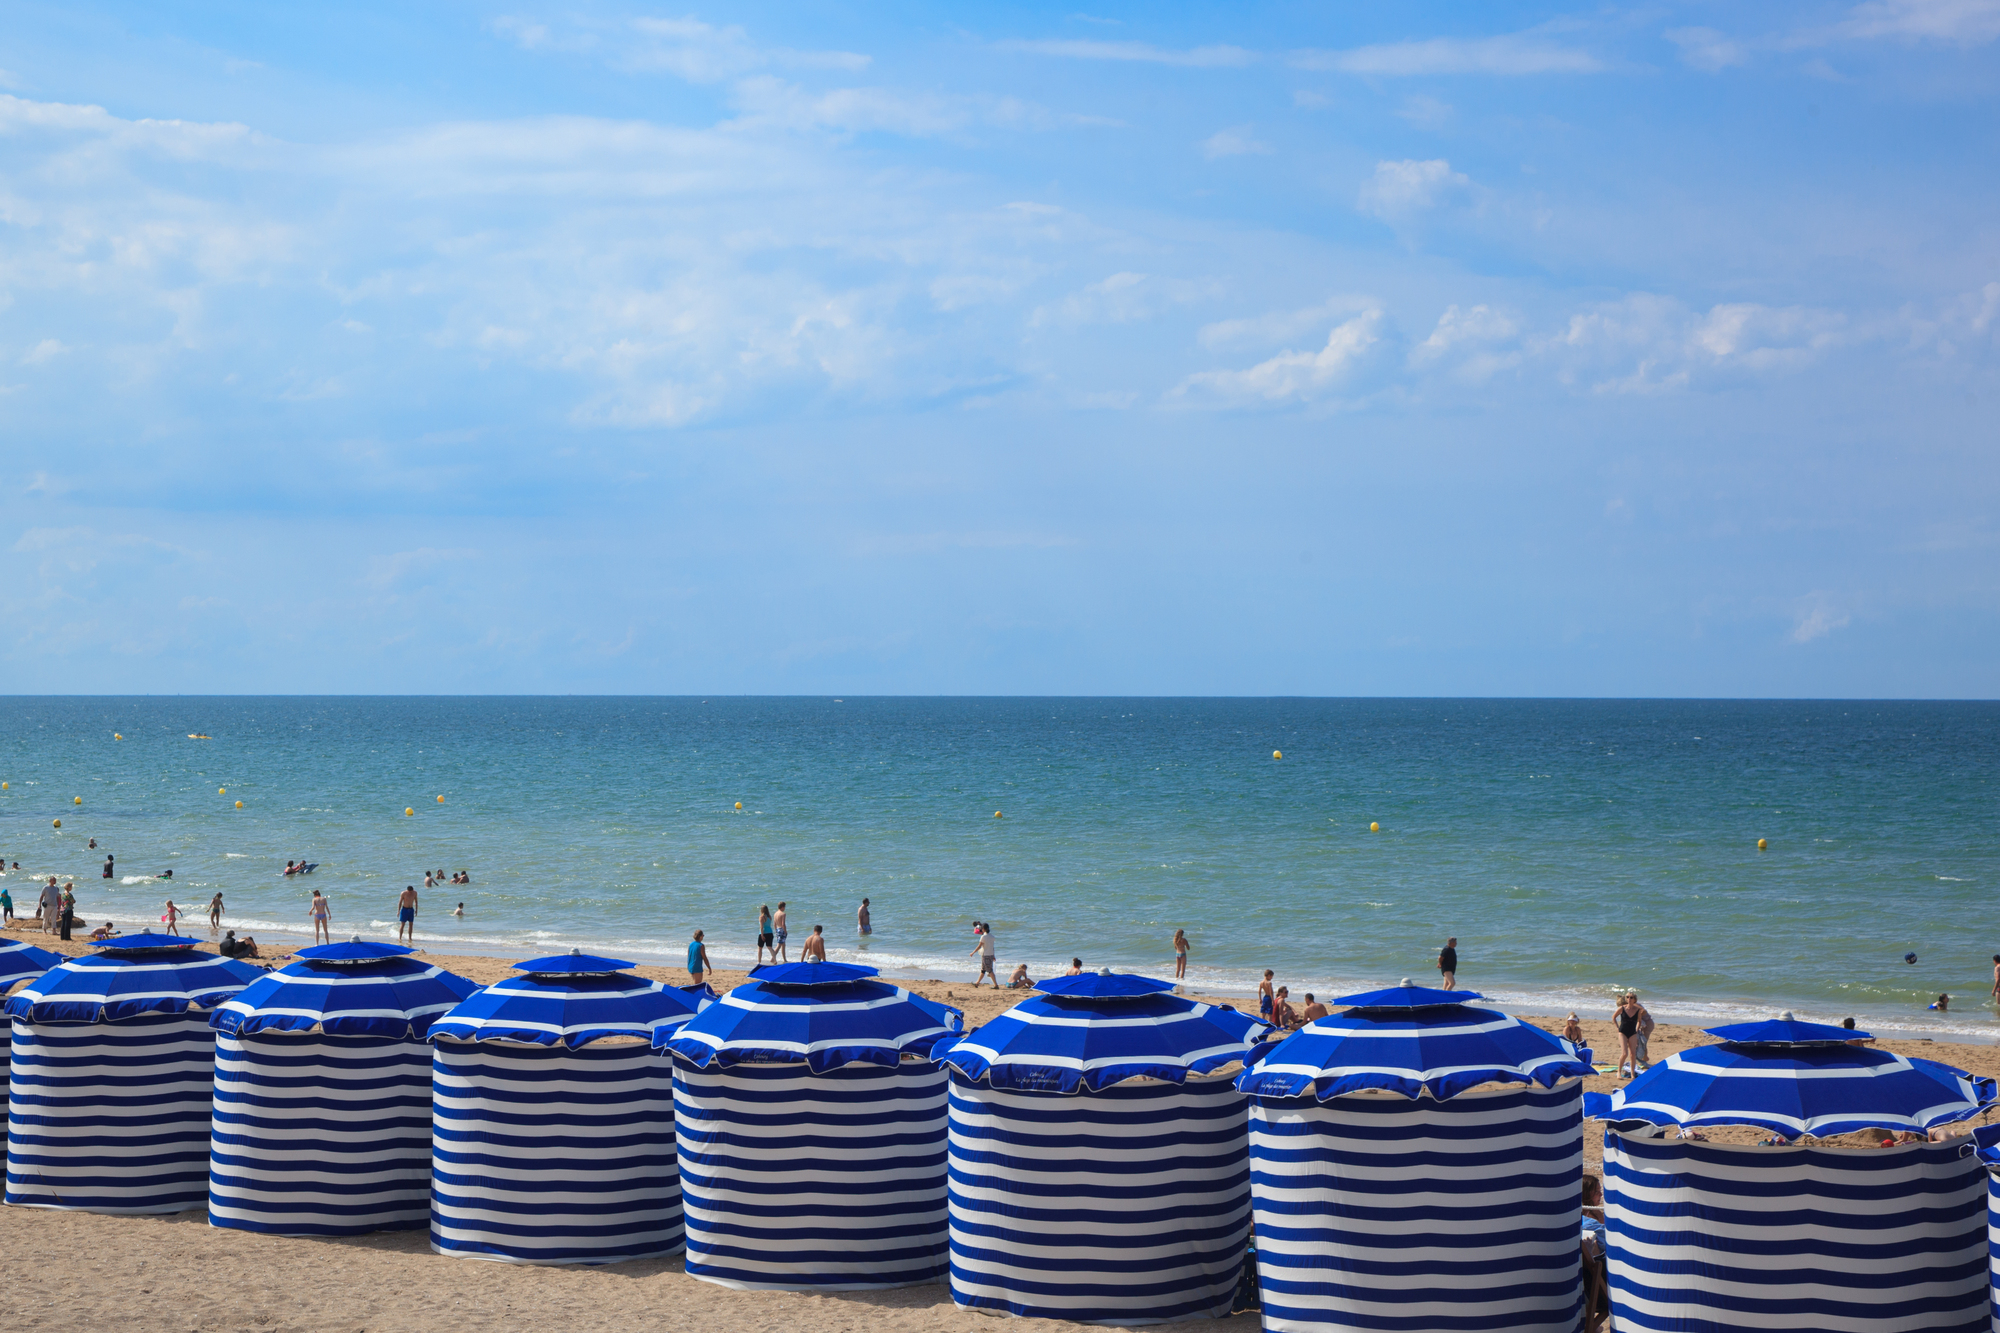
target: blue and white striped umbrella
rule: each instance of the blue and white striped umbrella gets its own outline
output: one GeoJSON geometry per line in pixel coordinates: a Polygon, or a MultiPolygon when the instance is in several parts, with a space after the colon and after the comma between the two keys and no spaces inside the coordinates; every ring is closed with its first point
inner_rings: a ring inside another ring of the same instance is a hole
{"type": "MultiPolygon", "coordinates": [[[[1727,1042],[1673,1053],[1603,1101],[1591,1099],[1590,1114],[1610,1122],[1661,1125],[1752,1125],[1791,1139],[1803,1135],[1825,1137],[1863,1129],[1923,1130],[1973,1117],[1996,1100],[1996,1082],[1941,1063],[1815,1037],[1802,1042],[1727,1042]]],[[[1853,1032],[1829,1027],[1846,1039],[1853,1032]]]]}
{"type": "Polygon", "coordinates": [[[624,973],[634,962],[574,954],[524,961],[515,967],[526,975],[491,984],[458,1005],[432,1028],[435,1034],[459,1040],[580,1048],[608,1037],[636,1037],[650,1042],[662,1033],[671,1034],[718,998],[709,987],[677,988],[624,973]]]}
{"type": "Polygon", "coordinates": [[[62,955],[22,942],[6,942],[0,949],[0,994],[17,982],[37,976],[62,962],[62,955]]]}
{"type": "Polygon", "coordinates": [[[1081,1088],[1096,1092],[1141,1076],[1177,1085],[1235,1063],[1250,1064],[1257,1044],[1273,1031],[1264,1021],[1230,1008],[1200,1003],[1171,994],[1172,983],[1127,976],[1060,978],[1040,987],[1046,994],[1030,997],[970,1033],[934,1047],[931,1055],[966,1078],[999,1089],[1075,1093],[1081,1088]],[[1134,989],[1131,983],[1144,981],[1145,989],[1134,989]]]}
{"type": "Polygon", "coordinates": [[[401,946],[357,941],[300,950],[296,961],[262,976],[216,1009],[210,1025],[219,1032],[243,1037],[268,1032],[322,1032],[329,1035],[423,1041],[433,1021],[480,987],[435,965],[404,956],[414,951],[401,946]]]}
{"type": "Polygon", "coordinates": [[[905,1055],[928,1057],[937,1043],[962,1031],[963,1012],[878,980],[874,968],[831,962],[790,964],[753,970],[751,981],[732,989],[676,1033],[656,1033],[653,1045],[669,1049],[698,1068],[725,1068],[742,1063],[802,1063],[817,1074],[858,1062],[897,1067],[905,1055]]]}
{"type": "Polygon", "coordinates": [[[147,1014],[181,1014],[193,1009],[211,1009],[266,974],[262,968],[195,949],[187,937],[150,934],[121,937],[91,954],[64,960],[6,1000],[4,1011],[10,1017],[34,1023],[115,1021],[147,1014]]]}
{"type": "Polygon", "coordinates": [[[1412,1099],[1425,1095],[1442,1102],[1485,1083],[1517,1083],[1551,1087],[1563,1079],[1587,1077],[1594,1072],[1570,1043],[1510,1015],[1469,1003],[1484,998],[1473,992],[1424,988],[1407,985],[1337,999],[1346,1010],[1315,1020],[1281,1042],[1254,1067],[1237,1076],[1236,1088],[1247,1095],[1263,1097],[1316,1097],[1322,1102],[1361,1091],[1387,1090],[1412,1099]]]}

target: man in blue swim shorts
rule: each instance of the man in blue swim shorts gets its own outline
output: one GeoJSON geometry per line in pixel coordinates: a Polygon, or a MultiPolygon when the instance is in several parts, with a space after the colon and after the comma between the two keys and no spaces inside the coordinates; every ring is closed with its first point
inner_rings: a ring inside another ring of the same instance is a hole
{"type": "Polygon", "coordinates": [[[405,887],[398,901],[398,943],[405,943],[407,933],[407,943],[414,946],[414,925],[418,904],[418,895],[413,885],[405,887]]]}

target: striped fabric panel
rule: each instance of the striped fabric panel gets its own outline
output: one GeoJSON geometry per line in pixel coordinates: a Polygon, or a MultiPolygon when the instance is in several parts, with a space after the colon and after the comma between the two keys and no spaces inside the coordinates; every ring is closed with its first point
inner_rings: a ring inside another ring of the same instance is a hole
{"type": "Polygon", "coordinates": [[[494,1042],[463,1042],[439,1036],[434,1042],[431,1245],[439,1254],[533,1264],[596,1264],[675,1254],[684,1245],[671,1069],[666,1055],[638,1042],[600,1041],[579,1049],[494,1042]]]}
{"type": "Polygon", "coordinates": [[[213,1038],[206,1013],[145,1015],[111,1022],[48,1024],[13,1021],[9,1085],[6,1204],[114,1213],[172,1213],[199,1206],[206,1198],[213,1073],[213,1038]]]}
{"type": "Polygon", "coordinates": [[[1987,1229],[1989,1264],[1989,1293],[1990,1315],[1992,1333],[2000,1333],[2000,1176],[1996,1176],[1988,1167],[1988,1208],[1987,1229]]]}
{"type": "Polygon", "coordinates": [[[936,1281],[946,1272],[946,1091],[944,1070],[925,1060],[907,1059],[898,1067],[855,1063],[814,1075],[804,1064],[741,1064],[705,1072],[677,1057],[673,1083],[687,1226],[689,1276],[741,1289],[824,1290],[888,1288],[936,1281]]]}
{"type": "Polygon", "coordinates": [[[1321,1103],[1307,1099],[1253,1099],[1250,1114],[1252,1189],[1264,1327],[1277,1333],[1310,1333],[1333,1328],[1412,1331],[1495,1330],[1572,1333],[1580,1326],[1582,1299],[1579,1239],[1582,1160],[1581,1084],[1573,1081],[1551,1089],[1532,1087],[1467,1093],[1443,1102],[1409,1100],[1393,1095],[1352,1095],[1321,1103]]]}
{"type": "Polygon", "coordinates": [[[1179,1085],[1145,1081],[1075,1095],[997,1090],[955,1075],[950,1084],[949,1149],[950,1286],[957,1305],[1017,1315],[1124,1324],[1227,1315],[1240,1277],[1251,1212],[1246,1102],[1227,1076],[1179,1085]]]}
{"type": "Polygon", "coordinates": [[[430,1050],[423,1042],[269,1031],[244,1038],[218,1033],[215,1039],[213,1116],[209,1168],[209,1222],[218,1227],[298,1236],[336,1236],[421,1227],[428,1216],[431,1132],[430,1050]]]}
{"type": "Polygon", "coordinates": [[[1629,1137],[1607,1130],[1605,1144],[1606,1241],[1615,1321],[1619,1329],[1706,1333],[1739,1330],[1811,1330],[1815,1333],[1899,1333],[1916,1330],[1972,1333],[1989,1327],[1989,1284],[1985,1224],[1986,1169],[1959,1142],[1874,1151],[1832,1148],[1760,1148],[1629,1137]]]}

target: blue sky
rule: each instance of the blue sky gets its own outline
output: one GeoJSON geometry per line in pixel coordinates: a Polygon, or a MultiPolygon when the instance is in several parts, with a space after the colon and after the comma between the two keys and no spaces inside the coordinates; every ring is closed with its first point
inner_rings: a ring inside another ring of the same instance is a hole
{"type": "Polygon", "coordinates": [[[1738,5],[775,6],[539,8],[500,6],[10,5],[0,56],[0,689],[18,692],[794,692],[1992,696],[2000,691],[1995,442],[2000,392],[2000,0],[1738,5]]]}

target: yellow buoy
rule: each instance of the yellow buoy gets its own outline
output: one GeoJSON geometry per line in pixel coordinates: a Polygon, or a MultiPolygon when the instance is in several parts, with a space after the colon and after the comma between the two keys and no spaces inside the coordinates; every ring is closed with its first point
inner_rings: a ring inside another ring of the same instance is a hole
{"type": "Polygon", "coordinates": [[[0,781],[0,790],[7,789],[9,785],[8,782],[0,781]]]}
{"type": "Polygon", "coordinates": [[[73,804],[80,806],[82,802],[80,795],[73,798],[73,804]]]}
{"type": "Polygon", "coordinates": [[[997,819],[1004,817],[1001,811],[996,810],[993,817],[997,819]]]}
{"type": "Polygon", "coordinates": [[[1274,750],[1271,757],[1275,760],[1282,759],[1282,750],[1274,750]]]}
{"type": "Polygon", "coordinates": [[[743,807],[741,801],[736,801],[734,807],[735,809],[740,811],[743,807]]]}
{"type": "Polygon", "coordinates": [[[226,787],[218,787],[218,795],[226,795],[226,787]]]}
{"type": "Polygon", "coordinates": [[[62,825],[61,820],[58,818],[53,820],[53,828],[60,829],[62,825]]]}
{"type": "Polygon", "coordinates": [[[443,803],[445,798],[441,793],[436,797],[437,803],[443,803]]]}
{"type": "Polygon", "coordinates": [[[1768,844],[1765,838],[1760,837],[1757,842],[1757,846],[1758,850],[1763,851],[1767,849],[1768,844]]]}
{"type": "Polygon", "coordinates": [[[407,817],[412,817],[414,813],[413,807],[406,807],[405,813],[407,817]]]}
{"type": "Polygon", "coordinates": [[[122,734],[114,733],[114,740],[122,741],[122,734]]]}
{"type": "Polygon", "coordinates": [[[1380,826],[1379,822],[1371,822],[1370,827],[1370,832],[1380,832],[1380,826]]]}
{"type": "Polygon", "coordinates": [[[243,801],[239,799],[235,803],[235,808],[240,810],[245,807],[243,801]]]}

